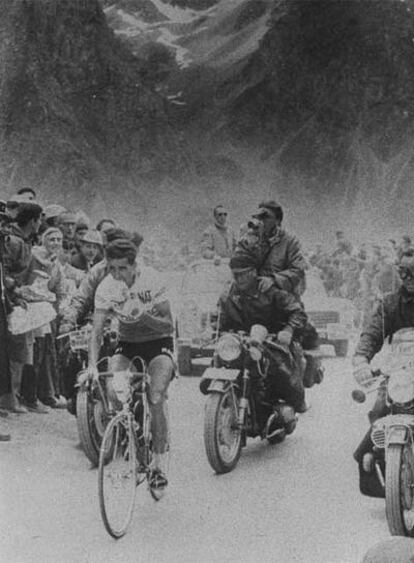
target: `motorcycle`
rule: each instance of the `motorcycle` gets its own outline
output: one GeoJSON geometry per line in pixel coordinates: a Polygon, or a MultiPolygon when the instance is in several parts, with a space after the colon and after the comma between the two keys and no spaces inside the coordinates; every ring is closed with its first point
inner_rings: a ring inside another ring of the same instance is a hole
{"type": "MultiPolygon", "coordinates": [[[[292,369],[294,361],[292,354],[288,348],[275,341],[275,337],[269,334],[266,328],[260,325],[254,325],[249,333],[224,333],[218,340],[213,359],[213,366],[206,369],[200,381],[200,391],[207,395],[204,424],[204,442],[208,461],[217,474],[229,472],[237,465],[242,449],[246,444],[247,437],[260,437],[273,444],[283,441],[286,436],[295,430],[297,419],[294,409],[279,398],[269,375],[269,354],[276,354],[283,360],[280,364],[281,369],[292,369]]],[[[299,366],[303,373],[304,365],[299,366]]]]}
{"type": "Polygon", "coordinates": [[[74,407],[72,413],[76,415],[77,428],[80,441],[85,454],[94,466],[98,466],[100,447],[107,424],[115,413],[112,404],[108,399],[107,384],[107,378],[114,376],[109,367],[109,360],[117,342],[117,332],[109,325],[105,327],[101,357],[97,365],[99,376],[95,381],[91,376],[87,368],[88,348],[91,332],[91,325],[87,324],[86,326],[63,335],[59,338],[69,337],[70,358],[79,369],[74,386],[74,394],[71,398],[71,402],[74,407]]]}
{"type": "MultiPolygon", "coordinates": [[[[373,372],[373,381],[378,382],[379,386],[367,392],[379,391],[384,400],[384,415],[373,422],[369,433],[360,446],[361,454],[354,454],[360,465],[360,484],[361,492],[370,496],[385,497],[386,516],[390,534],[414,537],[414,328],[400,330],[393,335],[389,353],[381,369],[373,372]]],[[[366,393],[358,389],[352,392],[352,396],[355,401],[361,403],[366,400],[366,393]]]]}

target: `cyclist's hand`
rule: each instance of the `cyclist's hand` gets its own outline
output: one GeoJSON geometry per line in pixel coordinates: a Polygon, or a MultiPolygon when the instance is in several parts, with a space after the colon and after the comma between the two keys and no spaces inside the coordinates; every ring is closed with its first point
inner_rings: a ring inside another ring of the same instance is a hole
{"type": "Polygon", "coordinates": [[[361,387],[368,388],[373,382],[373,375],[367,359],[362,356],[356,356],[353,360],[353,374],[356,381],[361,387]]]}
{"type": "Polygon", "coordinates": [[[97,381],[99,374],[98,369],[95,367],[97,366],[88,366],[87,371],[88,377],[94,381],[97,381]]]}
{"type": "Polygon", "coordinates": [[[286,346],[289,346],[291,343],[292,338],[292,334],[291,331],[287,330],[283,330],[278,333],[277,338],[280,343],[286,346]]]}

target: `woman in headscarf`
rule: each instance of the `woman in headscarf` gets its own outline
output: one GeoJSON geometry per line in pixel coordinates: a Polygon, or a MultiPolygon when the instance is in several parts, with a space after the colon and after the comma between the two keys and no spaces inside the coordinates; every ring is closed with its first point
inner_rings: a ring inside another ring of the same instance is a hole
{"type": "MultiPolygon", "coordinates": [[[[34,331],[35,342],[34,349],[34,364],[32,370],[27,366],[23,379],[21,391],[24,402],[28,409],[33,412],[46,413],[48,410],[44,405],[54,408],[64,407],[66,403],[62,396],[63,391],[57,367],[56,338],[57,329],[55,320],[34,331]]],[[[41,246],[34,246],[32,252],[31,275],[31,282],[44,280],[36,285],[43,284],[45,300],[53,301],[57,314],[66,295],[66,282],[63,268],[58,258],[62,250],[63,235],[58,227],[50,227],[43,233],[41,246]]]]}

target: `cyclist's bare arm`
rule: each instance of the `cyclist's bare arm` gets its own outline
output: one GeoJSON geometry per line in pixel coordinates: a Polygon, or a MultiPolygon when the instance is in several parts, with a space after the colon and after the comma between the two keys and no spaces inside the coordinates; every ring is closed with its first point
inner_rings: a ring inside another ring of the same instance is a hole
{"type": "Polygon", "coordinates": [[[88,362],[89,366],[94,367],[97,363],[99,359],[99,355],[102,342],[103,332],[105,323],[109,315],[109,311],[98,309],[94,311],[93,320],[92,331],[89,346],[89,353],[88,362]]]}

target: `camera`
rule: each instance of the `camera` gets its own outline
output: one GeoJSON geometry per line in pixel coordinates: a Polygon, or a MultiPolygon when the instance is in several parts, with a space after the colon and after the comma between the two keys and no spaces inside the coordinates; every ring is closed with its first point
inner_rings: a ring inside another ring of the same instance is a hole
{"type": "Polygon", "coordinates": [[[259,219],[255,218],[251,218],[248,222],[247,224],[248,228],[254,231],[259,231],[261,228],[263,224],[259,219]]]}

